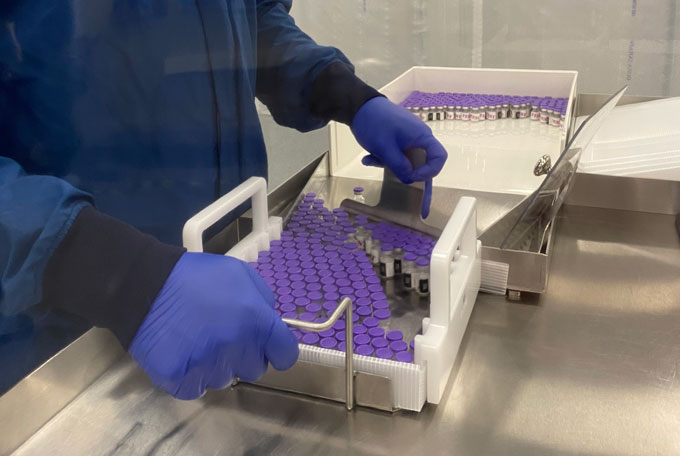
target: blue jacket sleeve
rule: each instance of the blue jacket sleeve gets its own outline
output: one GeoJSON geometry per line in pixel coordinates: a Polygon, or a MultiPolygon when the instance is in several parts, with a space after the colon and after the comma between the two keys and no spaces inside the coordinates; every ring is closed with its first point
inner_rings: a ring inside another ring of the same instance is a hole
{"type": "Polygon", "coordinates": [[[16,162],[0,155],[0,314],[11,315],[38,304],[47,309],[57,309],[83,317],[93,325],[111,329],[126,348],[129,344],[170,272],[184,251],[182,248],[166,244],[94,209],[90,196],[56,177],[27,175],[16,162]]]}
{"type": "Polygon", "coordinates": [[[56,177],[27,175],[18,164],[9,158],[0,156],[0,312],[6,315],[14,314],[40,302],[42,295],[42,278],[48,261],[57,247],[65,236],[81,209],[93,203],[90,196],[56,177]]]}
{"type": "Polygon", "coordinates": [[[289,13],[293,0],[258,0],[257,5],[257,33],[258,49],[257,96],[269,109],[277,123],[304,131],[320,128],[332,119],[349,124],[354,115],[365,101],[380,94],[354,75],[354,69],[348,60],[338,49],[319,45],[297,27],[289,13]]]}

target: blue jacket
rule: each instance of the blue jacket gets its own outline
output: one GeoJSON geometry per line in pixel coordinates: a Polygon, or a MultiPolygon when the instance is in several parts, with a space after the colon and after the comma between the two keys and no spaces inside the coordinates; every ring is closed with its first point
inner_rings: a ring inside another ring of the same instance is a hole
{"type": "MultiPolygon", "coordinates": [[[[69,259],[60,258],[53,280],[56,300],[72,299],[68,292],[98,301],[97,291],[115,281],[116,273],[140,276],[125,288],[136,289],[151,282],[131,327],[118,337],[127,342],[177,257],[158,247],[148,247],[146,259],[116,257],[134,245],[118,240],[137,235],[103,217],[90,215],[86,227],[76,230],[74,224],[84,208],[96,203],[97,209],[169,244],[179,244],[182,223],[198,210],[253,175],[267,176],[265,148],[254,102],[255,96],[267,105],[278,123],[304,131],[321,127],[331,119],[348,122],[361,104],[376,92],[356,79],[349,61],[335,48],[319,46],[296,26],[289,12],[291,0],[3,0],[0,10],[0,318],[42,301],[46,267],[68,233],[78,232],[85,241],[69,243],[88,246],[89,252],[69,251],[69,259]],[[90,275],[90,270],[109,266],[93,264],[98,256],[118,265],[118,271],[101,270],[109,275],[108,283],[90,275]],[[149,277],[155,255],[166,260],[167,266],[149,277]],[[81,281],[92,284],[91,290],[65,290],[66,284],[76,288],[81,281]]],[[[142,298],[121,292],[112,294],[108,301],[129,302],[142,298]]]]}

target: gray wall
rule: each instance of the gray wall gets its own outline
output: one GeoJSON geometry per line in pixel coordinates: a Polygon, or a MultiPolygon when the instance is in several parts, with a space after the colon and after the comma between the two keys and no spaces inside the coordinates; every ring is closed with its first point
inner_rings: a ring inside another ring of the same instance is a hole
{"type": "MultiPolygon", "coordinates": [[[[612,93],[625,84],[629,85],[628,94],[651,96],[680,96],[680,12],[675,0],[656,0],[644,2],[631,0],[294,0],[292,14],[302,29],[322,44],[335,46],[343,50],[356,66],[358,74],[373,86],[380,87],[413,65],[476,67],[566,69],[579,71],[579,92],[612,93]]],[[[304,165],[310,157],[328,148],[326,131],[303,135],[276,126],[263,110],[265,134],[269,150],[272,183],[288,178],[289,169],[304,165]],[[285,159],[288,167],[276,167],[275,163],[285,159]]]]}
{"type": "Polygon", "coordinates": [[[658,0],[643,2],[635,0],[301,0],[295,0],[292,13],[300,26],[319,42],[340,47],[357,66],[359,74],[372,84],[382,85],[412,65],[473,66],[519,68],[568,69],[580,71],[580,92],[612,92],[624,84],[629,84],[629,94],[653,96],[680,96],[680,36],[676,37],[680,26],[680,13],[675,0],[658,0]]]}

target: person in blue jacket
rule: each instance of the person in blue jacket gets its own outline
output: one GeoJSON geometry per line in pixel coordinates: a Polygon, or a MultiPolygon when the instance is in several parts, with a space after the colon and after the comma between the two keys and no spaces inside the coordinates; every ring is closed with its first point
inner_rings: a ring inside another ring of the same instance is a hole
{"type": "Polygon", "coordinates": [[[293,23],[290,0],[3,0],[0,7],[0,324],[31,307],[64,312],[85,318],[90,324],[111,329],[155,384],[179,399],[199,398],[209,388],[222,388],[236,377],[247,381],[259,378],[270,364],[277,369],[288,369],[298,358],[297,340],[273,310],[273,294],[247,263],[226,256],[185,252],[180,246],[181,225],[189,217],[251,176],[267,176],[266,153],[254,99],[262,100],[278,123],[304,132],[322,127],[331,119],[350,125],[358,142],[369,152],[363,163],[388,167],[405,183],[430,179],[441,170],[447,154],[426,125],[358,79],[346,57],[336,48],[319,46],[293,23]],[[427,150],[427,163],[414,170],[402,152],[415,146],[427,150]]]}

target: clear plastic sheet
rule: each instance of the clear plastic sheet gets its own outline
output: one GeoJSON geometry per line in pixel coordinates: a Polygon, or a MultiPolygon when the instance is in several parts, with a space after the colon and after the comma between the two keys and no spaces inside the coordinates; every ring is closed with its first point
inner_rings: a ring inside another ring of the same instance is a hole
{"type": "Polygon", "coordinates": [[[559,0],[532,1],[436,0],[393,1],[387,0],[337,0],[332,2],[313,0],[294,0],[292,13],[302,28],[319,42],[336,46],[343,50],[357,66],[358,74],[378,88],[412,65],[578,70],[579,74],[579,93],[612,93],[625,84],[629,86],[628,95],[661,96],[680,95],[680,8],[674,0],[659,0],[652,2],[609,0],[584,0],[576,3],[559,0]]]}

